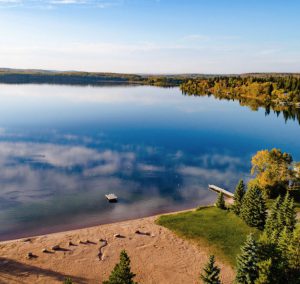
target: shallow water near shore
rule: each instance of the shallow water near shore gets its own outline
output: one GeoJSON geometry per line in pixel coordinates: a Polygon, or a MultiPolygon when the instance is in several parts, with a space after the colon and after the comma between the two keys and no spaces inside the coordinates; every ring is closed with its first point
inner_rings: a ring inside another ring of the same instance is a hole
{"type": "Polygon", "coordinates": [[[213,202],[215,195],[206,188],[209,183],[215,184],[232,191],[240,178],[249,179],[250,163],[251,156],[258,150],[277,147],[292,154],[295,160],[300,160],[300,134],[298,121],[285,120],[282,114],[270,113],[267,117],[264,110],[252,111],[246,107],[241,107],[238,102],[217,100],[212,97],[193,97],[183,96],[178,88],[163,88],[143,86],[122,86],[108,87],[44,85],[0,85],[0,240],[22,237],[147,216],[159,213],[185,209],[213,202]],[[105,198],[106,193],[115,193],[119,198],[119,202],[114,204],[108,203],[105,198]]]}

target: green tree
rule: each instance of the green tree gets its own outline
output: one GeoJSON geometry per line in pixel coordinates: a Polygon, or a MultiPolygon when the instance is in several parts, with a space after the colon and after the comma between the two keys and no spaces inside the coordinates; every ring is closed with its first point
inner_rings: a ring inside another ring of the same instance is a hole
{"type": "Polygon", "coordinates": [[[221,282],[219,276],[220,272],[220,268],[215,265],[215,259],[214,255],[209,256],[209,260],[205,267],[204,266],[203,272],[200,276],[204,284],[221,284],[221,282]]]}
{"type": "Polygon", "coordinates": [[[120,262],[116,264],[110,276],[108,281],[104,281],[103,284],[138,284],[132,280],[135,276],[135,274],[131,272],[130,261],[130,259],[125,250],[122,250],[120,254],[120,262]]]}
{"type": "Polygon", "coordinates": [[[296,284],[300,283],[300,228],[297,229],[299,230],[295,230],[291,239],[290,240],[288,247],[288,254],[287,252],[288,263],[289,269],[290,283],[295,284],[296,284]]]}
{"type": "Polygon", "coordinates": [[[258,255],[259,251],[258,246],[255,240],[254,239],[252,234],[250,234],[247,238],[246,242],[244,244],[241,248],[241,253],[237,258],[237,266],[236,283],[241,284],[254,284],[256,279],[258,278],[259,272],[259,265],[258,267],[259,259],[258,255]]]}
{"type": "Polygon", "coordinates": [[[279,219],[280,225],[282,229],[286,226],[288,231],[292,232],[295,228],[296,222],[296,215],[294,203],[293,197],[292,199],[287,191],[287,193],[280,207],[279,212],[279,219]]]}
{"type": "Polygon", "coordinates": [[[280,232],[281,229],[278,224],[279,223],[279,219],[280,209],[282,205],[282,197],[280,196],[279,195],[272,205],[271,209],[268,215],[265,226],[264,234],[266,234],[269,239],[274,241],[278,239],[280,232]]]}
{"type": "Polygon", "coordinates": [[[261,229],[263,229],[265,224],[266,216],[266,206],[265,201],[260,190],[257,186],[253,186],[248,189],[246,193],[242,204],[240,216],[249,226],[255,227],[261,229]]]}
{"type": "Polygon", "coordinates": [[[294,231],[296,224],[296,214],[293,197],[291,198],[288,192],[283,199],[279,196],[275,201],[272,206],[266,222],[264,233],[272,241],[276,244],[280,235],[285,228],[289,234],[294,231]]]}
{"type": "Polygon", "coordinates": [[[224,195],[221,191],[218,195],[218,196],[215,206],[216,204],[216,208],[217,207],[224,210],[225,209],[226,209],[224,197],[224,195]]]}
{"type": "Polygon", "coordinates": [[[254,283],[257,284],[274,284],[271,273],[272,264],[272,260],[270,257],[269,259],[262,261],[258,263],[258,277],[255,281],[254,283]]]}
{"type": "Polygon", "coordinates": [[[235,190],[234,197],[234,203],[232,207],[233,212],[237,215],[241,214],[240,213],[241,208],[243,199],[245,194],[245,186],[243,180],[240,180],[235,190]]]}
{"type": "Polygon", "coordinates": [[[277,247],[280,253],[282,260],[284,260],[286,262],[288,261],[289,255],[289,245],[291,241],[292,237],[292,233],[286,228],[288,227],[284,227],[279,236],[277,244],[277,247]]]}

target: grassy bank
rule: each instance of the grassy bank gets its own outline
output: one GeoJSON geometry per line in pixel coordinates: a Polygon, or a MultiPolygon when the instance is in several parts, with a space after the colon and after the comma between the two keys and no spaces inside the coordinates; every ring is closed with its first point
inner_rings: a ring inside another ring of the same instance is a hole
{"type": "Polygon", "coordinates": [[[194,241],[202,246],[204,245],[209,247],[210,251],[217,256],[217,257],[229,262],[231,265],[235,265],[237,255],[240,251],[240,247],[244,242],[248,234],[253,232],[257,238],[259,231],[253,228],[248,227],[244,222],[233,213],[228,211],[219,209],[215,207],[204,207],[193,211],[186,212],[161,216],[157,221],[158,224],[167,228],[173,231],[180,236],[194,241]]]}

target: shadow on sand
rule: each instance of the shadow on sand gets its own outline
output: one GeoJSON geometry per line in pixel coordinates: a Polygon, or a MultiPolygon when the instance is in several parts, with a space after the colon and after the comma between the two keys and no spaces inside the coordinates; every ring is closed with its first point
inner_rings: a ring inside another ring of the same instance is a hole
{"type": "Polygon", "coordinates": [[[46,276],[51,278],[54,280],[63,282],[65,278],[69,277],[76,283],[80,284],[84,284],[88,283],[87,279],[70,275],[64,274],[47,269],[40,268],[35,266],[23,263],[13,260],[1,257],[0,258],[0,283],[7,283],[15,280],[15,278],[23,277],[27,275],[46,276]]]}

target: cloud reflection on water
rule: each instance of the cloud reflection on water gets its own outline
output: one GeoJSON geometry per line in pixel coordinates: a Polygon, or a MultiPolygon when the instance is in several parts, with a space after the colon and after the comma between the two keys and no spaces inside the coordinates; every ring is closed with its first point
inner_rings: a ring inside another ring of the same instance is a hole
{"type": "Polygon", "coordinates": [[[0,199],[1,209],[0,228],[0,234],[4,236],[11,234],[17,235],[29,231],[37,232],[48,226],[52,228],[62,226],[68,223],[70,227],[78,225],[78,220],[86,224],[101,223],[143,216],[164,211],[184,208],[209,203],[214,196],[207,189],[207,184],[212,181],[220,184],[231,185],[240,174],[238,166],[242,162],[240,158],[219,154],[197,156],[192,159],[182,151],[170,152],[149,146],[119,145],[119,149],[95,148],[84,145],[67,145],[48,143],[6,141],[0,143],[0,178],[1,182],[0,199]],[[115,192],[120,198],[120,203],[112,207],[106,202],[103,195],[108,192],[115,192]]]}

